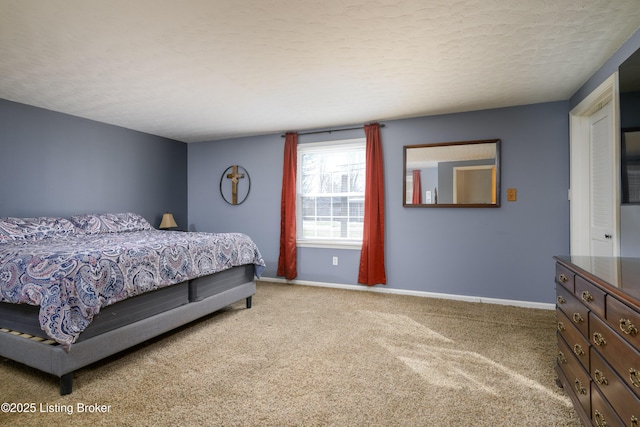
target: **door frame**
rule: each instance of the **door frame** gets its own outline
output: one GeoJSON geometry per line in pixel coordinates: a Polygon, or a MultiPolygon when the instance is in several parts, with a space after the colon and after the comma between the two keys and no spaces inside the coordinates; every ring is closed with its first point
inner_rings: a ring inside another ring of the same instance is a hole
{"type": "Polygon", "coordinates": [[[570,249],[571,255],[591,255],[590,206],[590,163],[589,159],[590,127],[590,116],[608,103],[612,102],[613,112],[612,136],[614,143],[613,166],[614,200],[615,205],[613,211],[613,255],[618,257],[620,248],[620,165],[620,150],[618,141],[620,140],[619,95],[618,72],[616,71],[576,106],[570,112],[570,186],[569,190],[570,210],[570,249]]]}
{"type": "MultiPolygon", "coordinates": [[[[496,203],[496,165],[474,165],[472,166],[453,166],[453,203],[456,204],[458,203],[459,190],[458,186],[458,182],[459,176],[458,172],[481,171],[489,170],[491,173],[491,192],[490,196],[491,200],[482,202],[473,202],[476,203],[496,203]]],[[[469,203],[466,199],[463,203],[469,203]]]]}

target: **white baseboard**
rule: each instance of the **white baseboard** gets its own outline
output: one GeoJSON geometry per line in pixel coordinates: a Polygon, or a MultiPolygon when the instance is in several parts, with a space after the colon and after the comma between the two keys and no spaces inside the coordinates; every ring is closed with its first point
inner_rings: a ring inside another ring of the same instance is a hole
{"type": "Polygon", "coordinates": [[[334,288],[349,290],[385,293],[403,295],[454,300],[469,302],[476,302],[492,304],[516,306],[520,307],[551,310],[555,310],[555,304],[525,301],[501,299],[450,294],[396,289],[384,287],[372,287],[361,285],[354,285],[298,280],[288,280],[280,278],[262,277],[260,281],[310,286],[334,288]]]}

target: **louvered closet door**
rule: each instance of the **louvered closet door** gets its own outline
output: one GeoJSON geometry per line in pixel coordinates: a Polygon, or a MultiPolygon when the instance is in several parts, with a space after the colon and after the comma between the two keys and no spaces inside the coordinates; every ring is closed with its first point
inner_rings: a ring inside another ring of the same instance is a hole
{"type": "Polygon", "coordinates": [[[617,227],[615,213],[616,206],[614,166],[615,152],[613,137],[613,107],[611,101],[590,117],[590,215],[591,237],[591,256],[613,256],[618,237],[616,233],[617,227]]]}

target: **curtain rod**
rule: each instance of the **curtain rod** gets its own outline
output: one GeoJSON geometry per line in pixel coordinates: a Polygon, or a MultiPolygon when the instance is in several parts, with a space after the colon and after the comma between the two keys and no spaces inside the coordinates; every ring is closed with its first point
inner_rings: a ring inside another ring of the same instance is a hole
{"type": "MultiPolygon", "coordinates": [[[[344,128],[340,129],[333,129],[321,131],[314,131],[310,132],[298,133],[299,137],[301,135],[307,135],[325,133],[329,133],[343,131],[362,129],[365,127],[363,126],[359,126],[361,127],[344,128]]],[[[387,126],[384,124],[380,124],[381,128],[387,126]]],[[[281,137],[286,137],[286,134],[282,134],[281,137]]]]}

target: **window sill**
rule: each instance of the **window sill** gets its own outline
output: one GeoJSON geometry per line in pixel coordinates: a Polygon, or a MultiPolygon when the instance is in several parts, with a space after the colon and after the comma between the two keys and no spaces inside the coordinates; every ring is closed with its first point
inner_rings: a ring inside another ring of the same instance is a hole
{"type": "Polygon", "coordinates": [[[346,242],[334,241],[310,240],[305,240],[303,241],[299,240],[295,243],[297,247],[323,248],[330,249],[338,249],[357,250],[361,250],[362,246],[362,241],[350,241],[346,242]]]}

